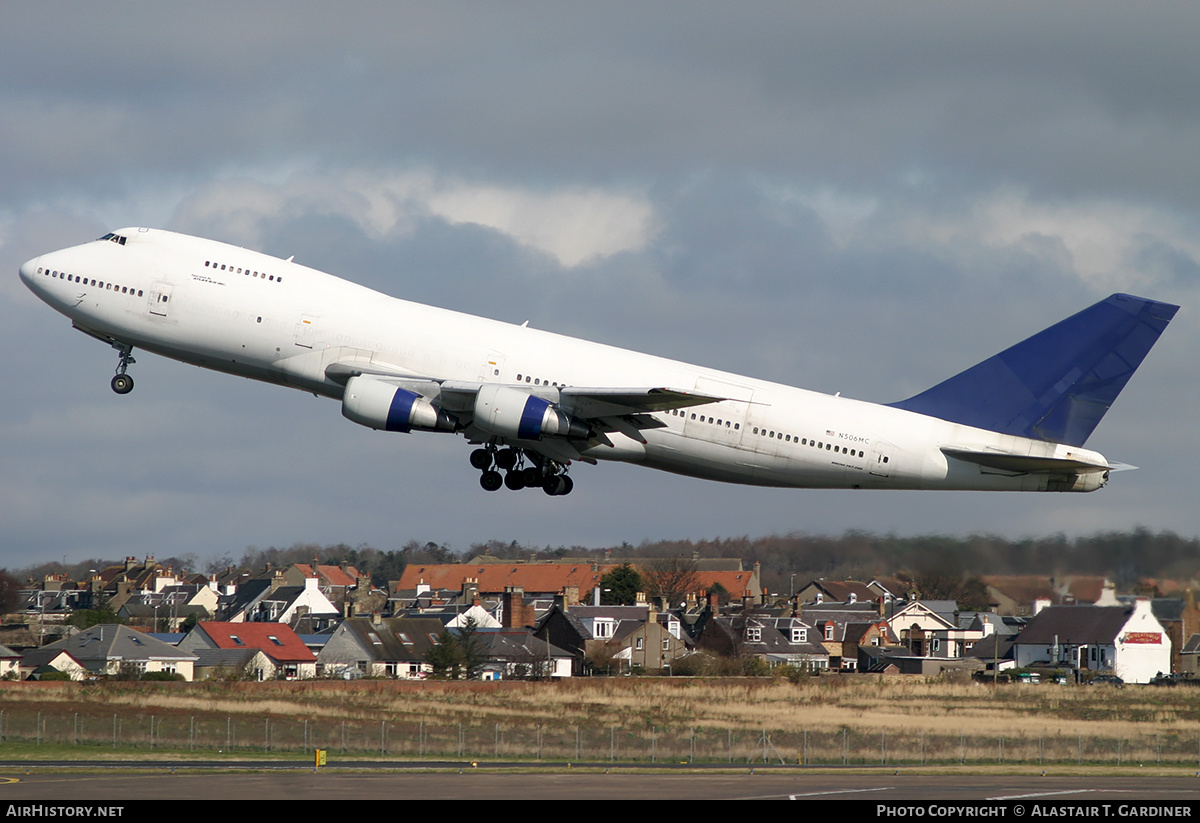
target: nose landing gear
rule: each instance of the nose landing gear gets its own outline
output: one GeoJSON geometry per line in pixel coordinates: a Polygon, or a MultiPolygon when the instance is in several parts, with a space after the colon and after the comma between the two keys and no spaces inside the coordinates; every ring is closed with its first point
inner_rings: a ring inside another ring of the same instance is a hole
{"type": "Polygon", "coordinates": [[[116,370],[116,374],[111,381],[111,387],[114,392],[121,395],[130,393],[134,386],[133,378],[126,374],[127,366],[136,362],[132,354],[132,346],[121,343],[112,343],[113,347],[119,351],[119,362],[116,370]]]}

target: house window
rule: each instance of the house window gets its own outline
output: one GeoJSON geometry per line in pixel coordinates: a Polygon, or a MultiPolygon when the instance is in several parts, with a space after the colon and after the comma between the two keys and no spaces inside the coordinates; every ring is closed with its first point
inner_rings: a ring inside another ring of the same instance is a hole
{"type": "Polygon", "coordinates": [[[761,627],[748,627],[746,631],[746,640],[749,642],[761,642],[761,627]]]}
{"type": "Polygon", "coordinates": [[[834,640],[834,624],[827,624],[825,627],[825,640],[830,641],[834,640]]]}
{"type": "Polygon", "coordinates": [[[644,646],[644,642],[643,638],[635,638],[635,649],[641,651],[644,646]]]}

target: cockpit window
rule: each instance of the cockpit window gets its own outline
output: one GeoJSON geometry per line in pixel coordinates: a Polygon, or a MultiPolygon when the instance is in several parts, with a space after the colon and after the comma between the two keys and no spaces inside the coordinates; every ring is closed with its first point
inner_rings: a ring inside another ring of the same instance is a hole
{"type": "Polygon", "coordinates": [[[111,241],[120,245],[125,245],[127,240],[126,236],[119,235],[111,232],[98,239],[104,241],[111,241]]]}

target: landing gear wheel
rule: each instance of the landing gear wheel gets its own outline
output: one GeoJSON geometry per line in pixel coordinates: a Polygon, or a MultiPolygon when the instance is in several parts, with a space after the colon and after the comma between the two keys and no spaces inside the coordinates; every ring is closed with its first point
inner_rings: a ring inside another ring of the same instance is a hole
{"type": "Polygon", "coordinates": [[[543,478],[540,470],[536,467],[529,467],[522,470],[525,487],[541,487],[543,483],[543,478]]]}
{"type": "Polygon", "coordinates": [[[470,462],[473,468],[483,471],[491,467],[492,459],[491,454],[485,449],[480,448],[471,452],[470,458],[470,462]]]}
{"type": "Polygon", "coordinates": [[[567,486],[565,477],[561,475],[547,477],[543,485],[543,489],[548,496],[557,496],[566,493],[567,486]]]}
{"type": "Polygon", "coordinates": [[[524,488],[526,484],[524,480],[524,472],[519,470],[514,470],[507,473],[504,478],[504,484],[508,489],[516,491],[524,488]]]}
{"type": "Polygon", "coordinates": [[[132,354],[133,346],[119,342],[111,342],[112,347],[119,351],[118,364],[115,377],[111,380],[111,387],[116,394],[126,394],[132,391],[134,384],[133,379],[126,374],[128,366],[136,362],[132,354]]]}
{"type": "Polygon", "coordinates": [[[482,473],[480,480],[480,484],[483,489],[490,492],[498,490],[504,483],[503,479],[499,472],[490,470],[482,473]]]}
{"type": "Polygon", "coordinates": [[[517,449],[507,448],[496,452],[495,459],[496,464],[499,469],[506,471],[513,469],[516,465],[520,456],[517,449]]]}

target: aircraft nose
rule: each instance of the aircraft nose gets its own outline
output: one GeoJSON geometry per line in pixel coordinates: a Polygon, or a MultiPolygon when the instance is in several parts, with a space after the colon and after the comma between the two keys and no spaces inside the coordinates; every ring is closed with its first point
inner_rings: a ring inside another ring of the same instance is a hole
{"type": "Polygon", "coordinates": [[[40,257],[32,259],[21,265],[19,272],[20,278],[28,287],[32,288],[40,257]]]}

